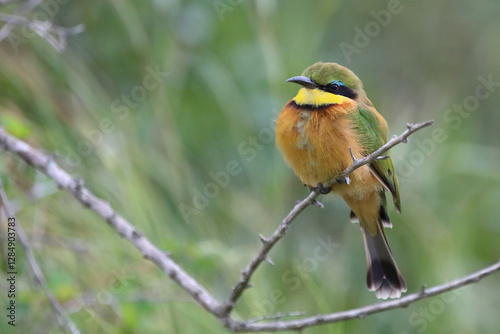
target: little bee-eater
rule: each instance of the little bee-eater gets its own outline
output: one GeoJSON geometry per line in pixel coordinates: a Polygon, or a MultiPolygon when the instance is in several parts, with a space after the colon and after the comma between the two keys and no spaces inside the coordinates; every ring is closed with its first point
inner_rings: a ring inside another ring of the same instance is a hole
{"type": "Polygon", "coordinates": [[[351,221],[360,223],[363,234],[368,271],[367,276],[368,289],[375,292],[378,299],[398,298],[407,288],[392,255],[384,233],[384,227],[392,227],[386,210],[385,189],[392,194],[396,210],[400,212],[400,202],[398,184],[391,158],[379,159],[357,169],[350,175],[350,183],[337,181],[329,188],[323,186],[338,179],[341,173],[353,163],[351,152],[356,158],[361,158],[371,153],[387,142],[387,122],[376,110],[366,95],[361,80],[350,70],[335,63],[325,63],[319,62],[305,69],[301,76],[293,77],[287,80],[302,86],[295,97],[284,107],[277,119],[276,130],[276,142],[286,161],[306,186],[319,189],[321,193],[331,192],[342,196],[351,209],[351,221]]]}

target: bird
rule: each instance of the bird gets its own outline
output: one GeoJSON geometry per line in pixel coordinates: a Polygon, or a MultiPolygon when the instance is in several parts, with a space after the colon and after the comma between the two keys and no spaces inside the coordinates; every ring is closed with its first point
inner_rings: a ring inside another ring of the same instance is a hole
{"type": "Polygon", "coordinates": [[[367,265],[367,286],[379,299],[398,298],[407,291],[407,287],[393,257],[384,232],[384,227],[393,228],[387,212],[385,190],[392,194],[395,209],[400,213],[401,209],[398,181],[389,152],[384,156],[353,171],[348,178],[342,178],[340,174],[353,163],[353,158],[362,158],[373,152],[386,143],[388,128],[387,122],[377,111],[365,93],[362,81],[349,69],[336,63],[326,62],[318,62],[306,68],[301,75],[285,80],[302,86],[295,97],[288,102],[277,117],[275,126],[276,144],[286,162],[305,185],[311,189],[318,189],[321,194],[331,193],[341,196],[351,209],[350,217],[352,222],[359,223],[362,231],[367,265]]]}

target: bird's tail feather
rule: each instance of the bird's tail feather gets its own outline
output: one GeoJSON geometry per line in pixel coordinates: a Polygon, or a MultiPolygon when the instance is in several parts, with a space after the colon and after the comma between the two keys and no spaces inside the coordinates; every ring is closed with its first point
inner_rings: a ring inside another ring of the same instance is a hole
{"type": "Polygon", "coordinates": [[[363,233],[368,272],[367,273],[367,286],[370,291],[374,291],[378,299],[399,298],[402,292],[406,292],[407,288],[405,283],[393,258],[385,236],[381,222],[379,222],[376,235],[373,235],[366,228],[360,225],[363,233]]]}

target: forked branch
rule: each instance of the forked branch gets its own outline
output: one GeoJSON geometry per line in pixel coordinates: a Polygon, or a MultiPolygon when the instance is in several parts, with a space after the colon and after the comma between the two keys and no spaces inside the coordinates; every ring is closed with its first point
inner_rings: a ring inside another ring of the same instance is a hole
{"type": "MultiPolygon", "coordinates": [[[[318,204],[316,199],[320,194],[318,189],[314,190],[303,200],[296,204],[269,238],[260,235],[263,246],[256,256],[251,260],[234,286],[227,300],[220,302],[208,292],[204,287],[185,271],[165,252],[160,250],[153,244],[127,220],[116,213],[109,203],[99,198],[84,186],[83,181],[72,177],[55,163],[52,158],[22,141],[8,134],[0,126],[0,148],[12,153],[51,178],[60,188],[65,190],[73,196],[85,207],[93,211],[112,227],[118,234],[125,238],[131,243],[148,259],[154,263],[210,313],[220,320],[223,325],[234,332],[252,332],[298,330],[317,325],[336,322],[365,316],[408,305],[416,301],[446,292],[475,282],[495,272],[500,270],[500,262],[470,275],[457,280],[411,294],[399,299],[378,303],[372,305],[346,311],[285,321],[280,320],[264,323],[253,320],[245,321],[234,320],[231,316],[231,312],[244,291],[249,286],[249,282],[253,274],[262,262],[269,259],[269,253],[272,248],[285,234],[289,226],[300,213],[310,205],[318,204]]],[[[366,157],[360,158],[353,157],[353,164],[343,172],[341,176],[348,180],[349,175],[356,169],[377,159],[384,159],[383,154],[396,145],[407,140],[411,134],[432,124],[432,120],[421,124],[408,124],[407,129],[400,136],[395,136],[379,149],[366,157]]],[[[261,320],[280,318],[285,315],[267,316],[261,320]]]]}

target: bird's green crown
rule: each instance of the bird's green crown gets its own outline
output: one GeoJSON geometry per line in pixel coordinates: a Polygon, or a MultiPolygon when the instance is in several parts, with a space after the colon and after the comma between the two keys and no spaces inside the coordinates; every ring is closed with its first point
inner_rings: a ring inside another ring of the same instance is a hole
{"type": "Polygon", "coordinates": [[[327,86],[333,82],[339,82],[352,89],[355,90],[362,88],[361,80],[351,71],[345,67],[340,65],[336,63],[329,63],[317,62],[304,70],[302,74],[304,76],[310,78],[319,85],[323,86],[327,86]]]}

